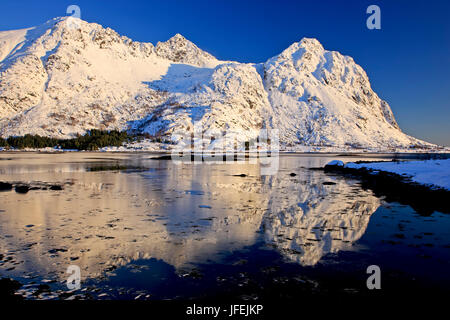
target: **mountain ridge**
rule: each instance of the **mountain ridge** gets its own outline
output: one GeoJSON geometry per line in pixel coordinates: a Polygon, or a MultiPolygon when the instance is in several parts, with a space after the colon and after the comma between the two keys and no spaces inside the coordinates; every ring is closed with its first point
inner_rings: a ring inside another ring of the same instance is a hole
{"type": "Polygon", "coordinates": [[[279,129],[281,147],[312,146],[342,146],[350,148],[378,148],[383,149],[421,147],[430,149],[433,145],[404,134],[400,129],[388,104],[372,90],[367,74],[353,59],[338,52],[325,50],[317,39],[306,38],[294,43],[279,54],[260,64],[220,61],[179,34],[156,44],[134,41],[98,24],[77,19],[65,17],[50,20],[38,27],[0,32],[0,135],[5,137],[30,133],[61,138],[73,137],[90,129],[125,130],[161,137],[172,143],[177,143],[181,137],[174,133],[178,131],[192,132],[197,126],[217,136],[232,132],[232,139],[247,141],[255,138],[255,133],[262,129],[279,129]]]}

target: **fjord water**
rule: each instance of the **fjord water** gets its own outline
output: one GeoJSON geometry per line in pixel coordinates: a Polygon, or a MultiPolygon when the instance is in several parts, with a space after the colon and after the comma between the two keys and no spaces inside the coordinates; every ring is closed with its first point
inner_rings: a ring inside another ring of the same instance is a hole
{"type": "Polygon", "coordinates": [[[424,215],[405,205],[387,202],[361,187],[359,181],[310,169],[321,167],[334,158],[348,161],[371,160],[370,156],[306,155],[280,155],[278,172],[272,175],[261,175],[260,161],[217,163],[179,163],[169,160],[154,160],[155,155],[140,153],[72,153],[50,154],[28,153],[1,153],[0,158],[0,181],[31,184],[39,182],[62,185],[64,190],[31,190],[24,194],[12,190],[0,192],[0,277],[17,279],[23,285],[19,292],[27,298],[168,299],[238,297],[244,299],[295,297],[304,294],[373,294],[366,286],[368,265],[379,265],[382,275],[382,292],[410,291],[419,293],[425,290],[448,292],[450,281],[450,215],[437,212],[424,215]],[[81,270],[81,289],[69,290],[66,286],[68,265],[78,265],[81,270]]]}

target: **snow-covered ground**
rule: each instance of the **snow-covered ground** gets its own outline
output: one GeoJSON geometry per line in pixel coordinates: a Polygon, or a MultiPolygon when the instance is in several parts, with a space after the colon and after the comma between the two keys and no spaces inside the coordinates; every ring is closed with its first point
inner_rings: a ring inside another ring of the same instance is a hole
{"type": "Polygon", "coordinates": [[[395,162],[390,161],[366,163],[355,163],[351,162],[344,164],[340,161],[332,161],[327,165],[336,165],[351,169],[360,169],[365,168],[374,172],[388,172],[393,173],[407,177],[413,181],[425,185],[434,186],[450,190],[450,159],[444,160],[407,161],[395,162]]]}

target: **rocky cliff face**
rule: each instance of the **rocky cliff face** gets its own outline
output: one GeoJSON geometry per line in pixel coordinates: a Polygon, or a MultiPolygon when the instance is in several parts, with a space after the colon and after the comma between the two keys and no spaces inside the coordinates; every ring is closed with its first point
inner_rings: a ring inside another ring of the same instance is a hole
{"type": "Polygon", "coordinates": [[[327,50],[315,39],[303,39],[262,64],[246,64],[218,60],[178,34],[165,42],[160,42],[155,46],[149,43],[136,42],[100,25],[77,20],[75,26],[65,18],[56,18],[38,27],[13,31],[0,32],[0,133],[4,137],[29,133],[57,137],[70,137],[93,128],[128,130],[143,132],[177,142],[178,137],[174,132],[192,132],[196,127],[217,135],[233,132],[233,138],[244,141],[251,139],[260,128],[279,129],[281,146],[326,146],[374,148],[407,147],[412,145],[431,146],[401,132],[389,106],[371,88],[369,80],[364,70],[349,57],[327,50]]]}
{"type": "Polygon", "coordinates": [[[316,39],[304,39],[292,45],[280,54],[264,64],[264,77],[265,87],[268,93],[270,102],[274,110],[274,127],[279,127],[287,143],[294,144],[299,142],[308,145],[345,145],[354,146],[407,145],[415,141],[401,132],[387,103],[381,100],[371,88],[367,75],[361,67],[355,63],[351,57],[344,56],[337,52],[326,51],[316,39]]]}

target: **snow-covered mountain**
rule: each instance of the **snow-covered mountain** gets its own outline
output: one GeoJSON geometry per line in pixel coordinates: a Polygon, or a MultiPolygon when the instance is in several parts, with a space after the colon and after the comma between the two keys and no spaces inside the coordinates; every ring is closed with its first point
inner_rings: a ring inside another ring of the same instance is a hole
{"type": "Polygon", "coordinates": [[[326,51],[317,40],[304,38],[265,63],[249,64],[219,60],[178,34],[167,41],[155,45],[133,41],[97,24],[78,20],[76,25],[66,17],[51,20],[40,26],[28,29],[0,32],[0,134],[4,137],[29,133],[57,137],[70,137],[93,128],[128,130],[162,137],[167,140],[178,139],[174,132],[192,132],[196,127],[217,135],[233,132],[238,140],[245,141],[255,137],[255,132],[264,128],[279,129],[281,147],[312,146],[354,147],[390,149],[414,146],[433,146],[404,134],[399,128],[388,104],[372,90],[366,73],[352,58],[333,51],[326,51]]]}

